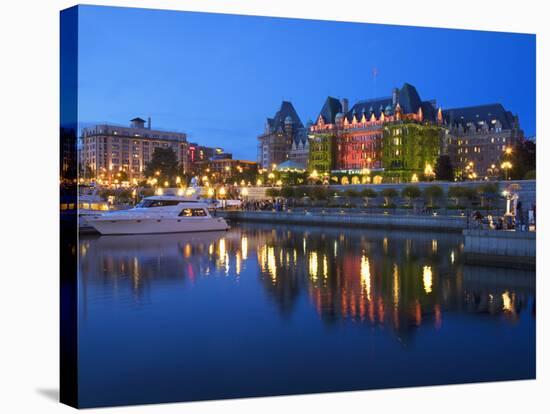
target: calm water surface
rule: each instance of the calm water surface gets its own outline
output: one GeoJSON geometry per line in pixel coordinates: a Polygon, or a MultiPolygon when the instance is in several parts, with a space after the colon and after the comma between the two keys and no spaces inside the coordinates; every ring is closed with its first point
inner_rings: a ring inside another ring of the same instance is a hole
{"type": "Polygon", "coordinates": [[[80,333],[79,387],[83,406],[92,406],[239,397],[530,378],[535,377],[535,273],[462,264],[462,237],[458,235],[239,224],[228,232],[168,235],[87,237],[80,240],[79,308],[80,333]]]}

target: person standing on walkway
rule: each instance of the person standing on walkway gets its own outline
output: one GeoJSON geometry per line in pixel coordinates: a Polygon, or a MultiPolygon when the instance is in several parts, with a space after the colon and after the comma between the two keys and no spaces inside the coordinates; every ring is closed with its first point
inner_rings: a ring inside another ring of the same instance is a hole
{"type": "Polygon", "coordinates": [[[522,230],[523,221],[523,217],[522,202],[519,200],[518,199],[516,206],[516,223],[517,227],[519,224],[519,230],[522,230]]]}

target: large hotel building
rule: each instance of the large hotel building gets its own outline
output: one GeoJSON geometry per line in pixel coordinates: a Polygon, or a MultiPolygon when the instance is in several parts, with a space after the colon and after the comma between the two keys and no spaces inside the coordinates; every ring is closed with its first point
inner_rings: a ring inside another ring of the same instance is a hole
{"type": "Polygon", "coordinates": [[[457,176],[474,173],[480,178],[498,175],[501,161],[506,150],[524,139],[518,118],[499,104],[472,106],[462,108],[446,109],[439,107],[434,99],[423,100],[413,85],[406,83],[400,88],[394,88],[388,97],[360,100],[350,107],[347,99],[327,98],[314,123],[310,123],[304,128],[291,102],[284,102],[274,117],[267,119],[265,133],[259,136],[258,160],[263,168],[272,168],[272,164],[289,163],[326,176],[345,175],[357,175],[357,179],[367,171],[383,173],[386,181],[394,182],[407,181],[433,170],[439,155],[449,155],[457,176]]]}
{"type": "Polygon", "coordinates": [[[351,175],[351,183],[365,183],[382,181],[382,171],[386,182],[412,181],[421,176],[427,168],[433,168],[442,150],[443,134],[443,121],[442,110],[437,107],[435,100],[422,100],[414,86],[406,83],[400,88],[394,88],[388,97],[360,100],[349,108],[347,99],[327,98],[314,124],[310,126],[308,135],[310,142],[309,170],[331,178],[333,182],[348,183],[351,175]]]}
{"type": "Polygon", "coordinates": [[[519,118],[499,104],[484,105],[450,109],[444,111],[448,151],[452,163],[457,169],[474,173],[479,177],[490,177],[499,173],[501,166],[502,157],[507,148],[512,148],[519,142],[524,139],[524,134],[519,125],[519,118]]]}
{"type": "Polygon", "coordinates": [[[135,118],[130,121],[130,126],[126,127],[107,124],[102,124],[89,128],[83,128],[82,135],[81,160],[83,168],[91,172],[93,178],[102,176],[107,179],[121,171],[125,171],[130,180],[134,178],[139,179],[143,178],[143,172],[147,163],[150,162],[155,148],[171,148],[175,152],[182,167],[182,174],[189,170],[187,137],[185,133],[164,131],[152,129],[150,118],[146,127],[144,119],[135,118]]]}

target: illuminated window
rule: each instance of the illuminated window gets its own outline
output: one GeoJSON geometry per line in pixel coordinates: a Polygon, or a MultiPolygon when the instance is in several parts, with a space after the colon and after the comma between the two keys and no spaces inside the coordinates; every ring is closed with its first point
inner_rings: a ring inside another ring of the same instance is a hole
{"type": "Polygon", "coordinates": [[[207,216],[206,212],[204,209],[200,208],[186,208],[182,210],[182,212],[178,215],[185,217],[203,217],[207,216]]]}

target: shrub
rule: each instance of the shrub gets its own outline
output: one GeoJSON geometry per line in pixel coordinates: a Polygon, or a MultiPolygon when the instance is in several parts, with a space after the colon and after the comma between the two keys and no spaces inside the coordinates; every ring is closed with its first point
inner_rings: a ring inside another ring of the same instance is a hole
{"type": "Polygon", "coordinates": [[[314,187],[311,192],[311,197],[315,200],[325,200],[329,197],[328,189],[324,187],[320,186],[316,187],[314,187]]]}
{"type": "Polygon", "coordinates": [[[408,200],[407,205],[410,205],[411,200],[417,198],[421,196],[421,191],[419,187],[417,186],[408,186],[402,189],[401,195],[407,199],[408,200]]]}
{"type": "Polygon", "coordinates": [[[481,198],[481,205],[484,206],[485,202],[485,201],[489,201],[489,207],[491,199],[496,198],[498,193],[498,184],[496,183],[487,183],[477,186],[475,190],[476,190],[477,194],[479,194],[481,198]]]}
{"type": "Polygon", "coordinates": [[[460,198],[464,197],[465,193],[464,191],[464,187],[460,186],[450,186],[448,190],[448,197],[454,199],[458,202],[460,198]]]}
{"type": "Polygon", "coordinates": [[[280,191],[280,195],[285,198],[292,198],[295,196],[295,192],[293,187],[285,186],[287,187],[283,187],[280,191]]]}
{"type": "Polygon", "coordinates": [[[433,202],[434,200],[442,197],[444,193],[442,188],[440,186],[436,185],[431,185],[433,186],[429,186],[424,189],[423,194],[427,201],[429,206],[433,206],[433,202]]]}
{"type": "Polygon", "coordinates": [[[398,191],[393,188],[385,188],[387,189],[383,189],[380,194],[384,197],[385,202],[384,204],[385,206],[389,206],[391,204],[391,200],[398,195],[398,191]]]}
{"type": "Polygon", "coordinates": [[[348,189],[344,191],[344,196],[348,198],[352,198],[359,197],[359,193],[355,190],[351,189],[348,189]]]}
{"type": "Polygon", "coordinates": [[[271,198],[275,198],[280,196],[280,190],[279,190],[275,188],[270,188],[266,190],[266,196],[271,198]]]}
{"type": "Polygon", "coordinates": [[[469,200],[476,200],[478,195],[476,189],[472,187],[464,187],[463,190],[463,197],[469,200]]]}
{"type": "Polygon", "coordinates": [[[370,188],[365,188],[367,189],[363,189],[360,193],[360,196],[364,198],[376,198],[378,194],[377,193],[376,191],[370,188]]]}
{"type": "Polygon", "coordinates": [[[476,192],[481,195],[494,194],[498,193],[498,184],[496,183],[485,183],[487,184],[482,184],[476,187],[476,192]]]}
{"type": "Polygon", "coordinates": [[[299,199],[300,199],[306,196],[309,196],[309,189],[305,187],[294,187],[294,198],[299,199]]]}

